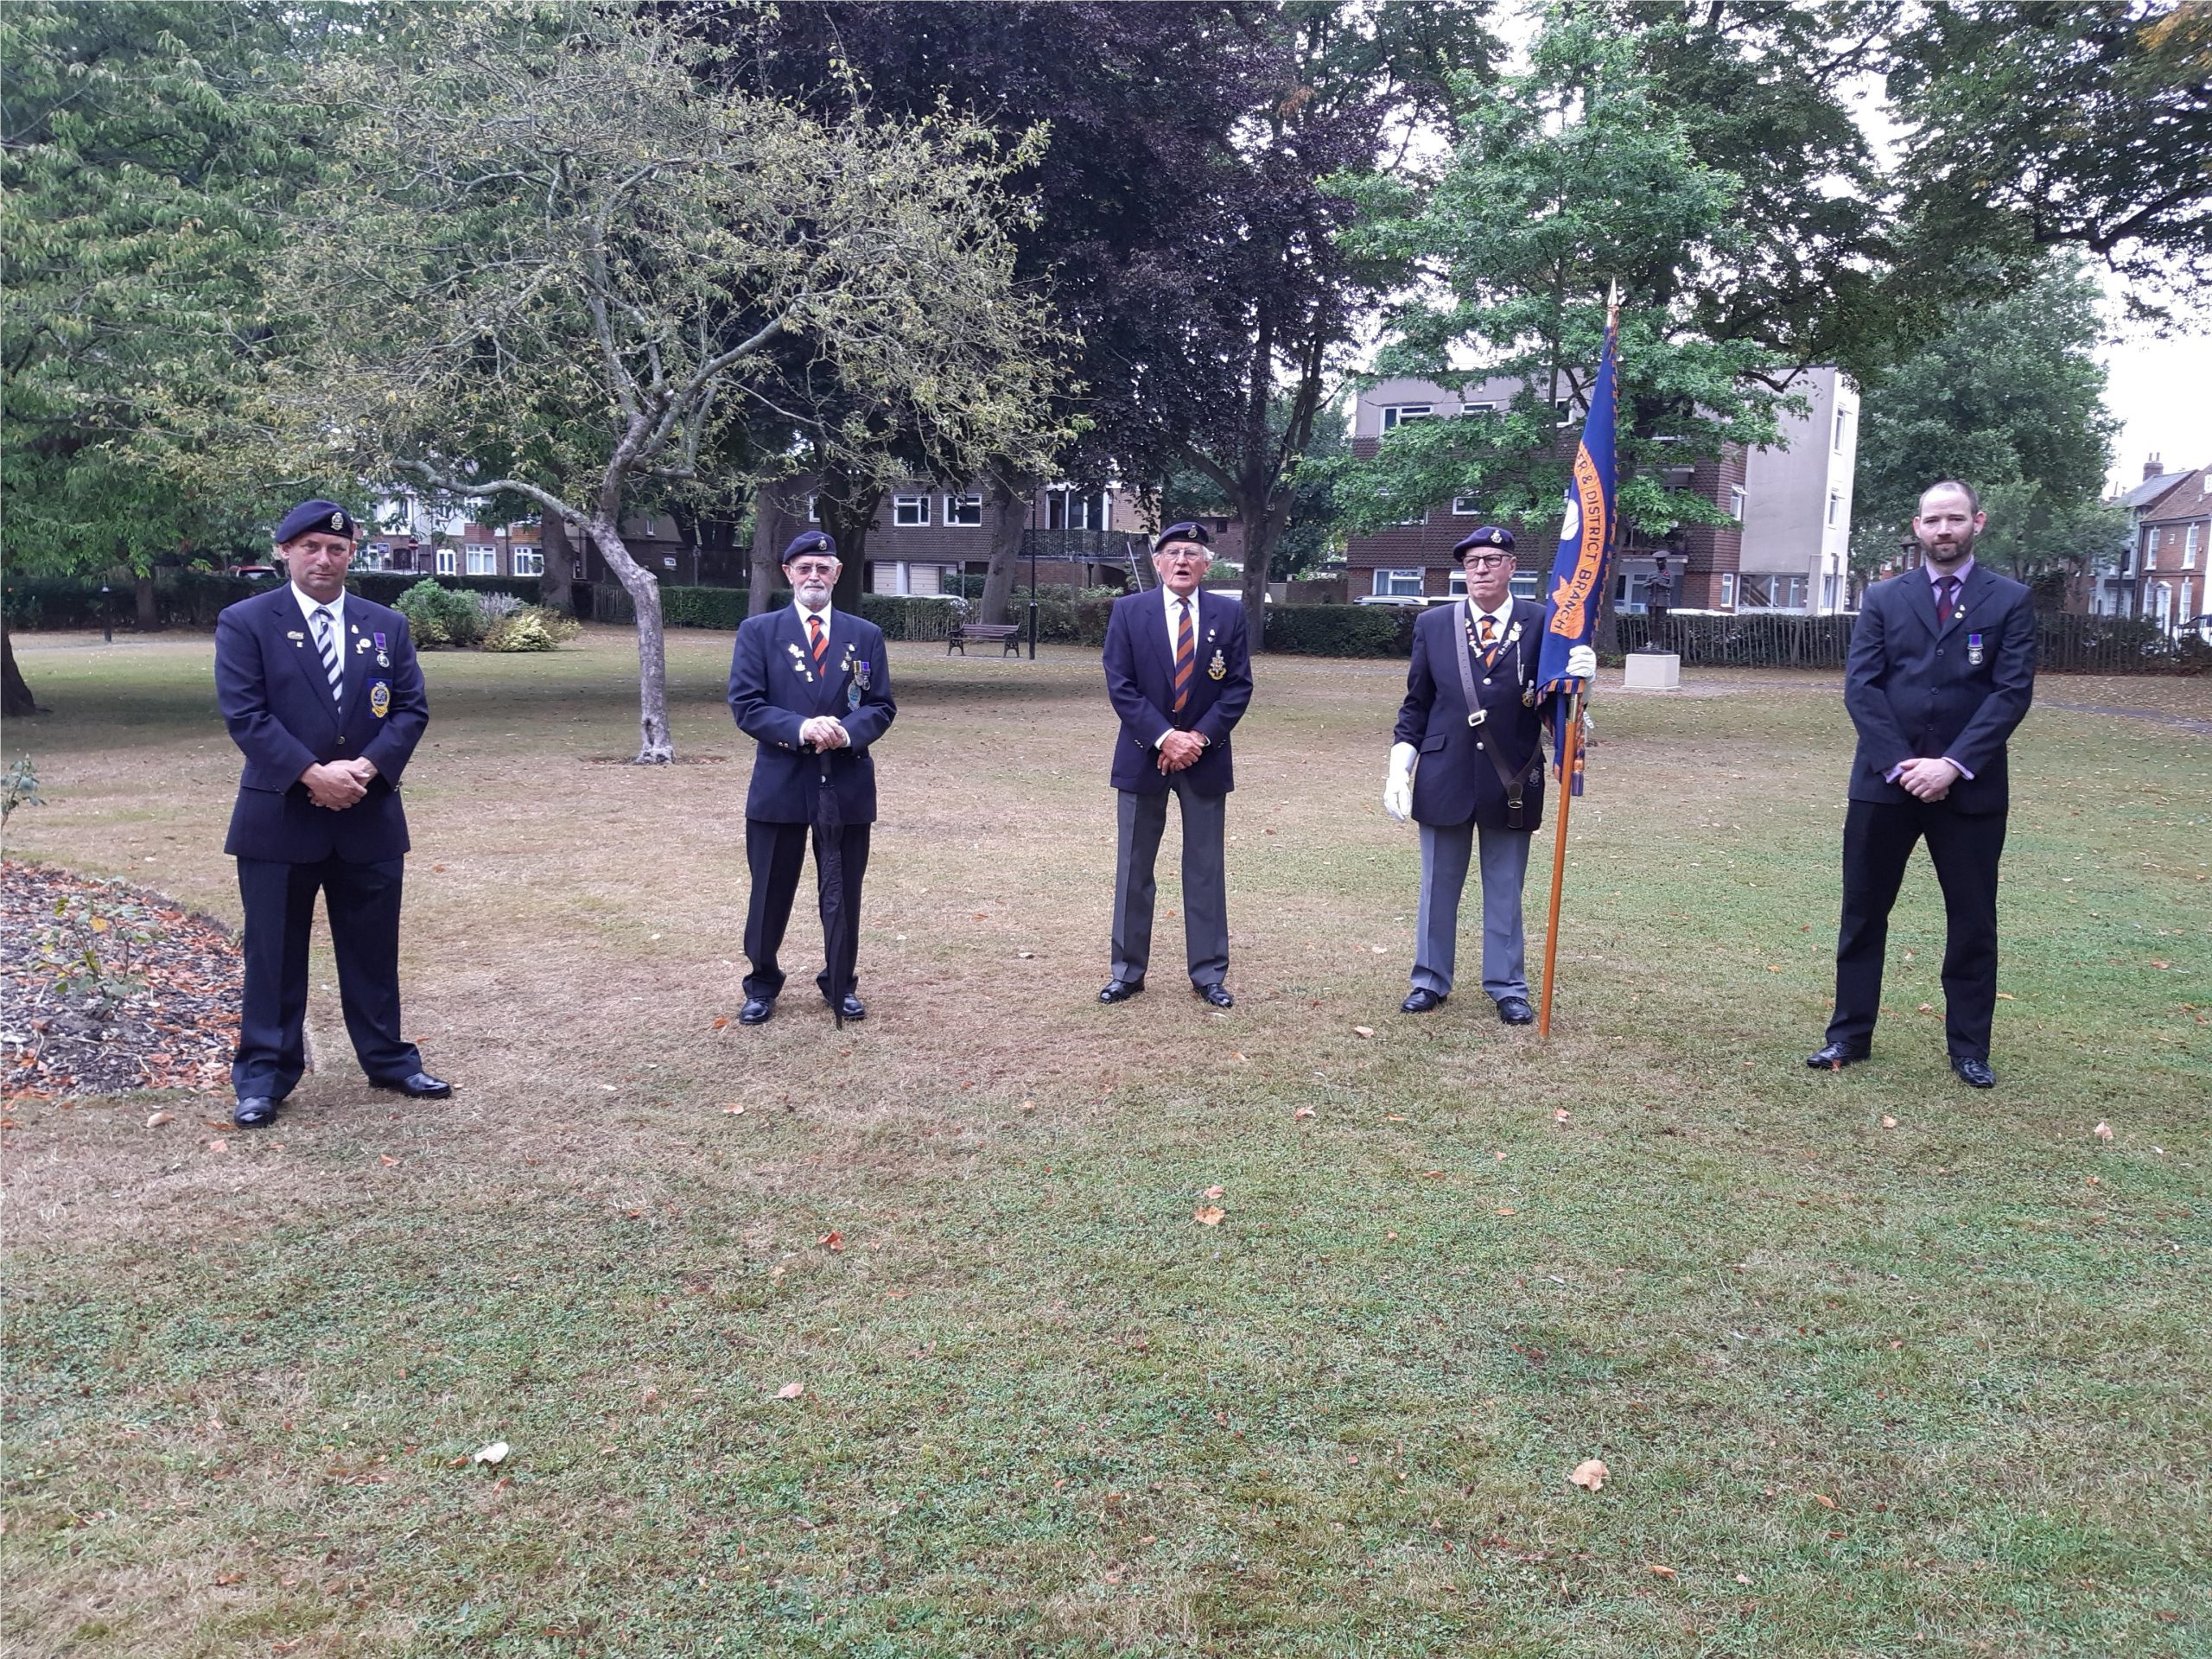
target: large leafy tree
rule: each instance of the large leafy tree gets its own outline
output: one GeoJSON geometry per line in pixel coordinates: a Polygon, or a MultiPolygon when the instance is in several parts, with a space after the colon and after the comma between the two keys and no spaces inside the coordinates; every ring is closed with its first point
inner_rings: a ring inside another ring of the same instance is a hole
{"type": "Polygon", "coordinates": [[[378,72],[320,81],[316,96],[348,132],[327,182],[302,202],[278,283],[296,345],[260,401],[269,435],[302,476],[404,477],[451,495],[505,493],[582,526],[632,599],[639,625],[641,762],[671,759],[658,581],[628,553],[620,524],[640,499],[708,501],[739,482],[733,457],[770,474],[798,458],[734,441],[748,424],[786,419],[811,428],[813,449],[865,474],[881,454],[874,413],[925,435],[933,467],[951,473],[991,452],[1017,450],[1035,435],[1038,363],[1050,342],[1037,307],[1014,286],[1004,177],[1022,155],[1001,156],[989,133],[951,116],[911,123],[815,119],[785,105],[715,87],[699,73],[694,46],[651,22],[598,11],[496,4],[419,15],[390,35],[378,72]],[[788,407],[790,353],[824,365],[848,400],[842,416],[788,407]]]}
{"type": "Polygon", "coordinates": [[[2036,0],[1938,0],[1910,11],[1893,42],[1888,90],[1907,126],[1904,173],[1909,214],[1938,253],[2071,245],[2103,259],[2128,283],[2131,298],[2148,311],[2175,297],[2202,302],[2212,290],[2212,6],[2201,0],[2086,0],[2062,5],[2036,0]]]}
{"type": "MultiPolygon", "coordinates": [[[[267,338],[258,258],[283,236],[288,202],[313,169],[319,134],[283,93],[305,60],[348,40],[350,19],[334,8],[270,3],[73,3],[27,0],[0,9],[0,483],[6,502],[0,529],[8,570],[16,575],[139,570],[178,550],[228,550],[257,539],[265,502],[254,488],[202,488],[184,463],[196,422],[171,419],[172,410],[224,410],[251,381],[267,338]]],[[[29,697],[8,651],[6,713],[29,713],[29,697]]]]}
{"type": "Polygon", "coordinates": [[[1338,464],[1347,521],[1362,529],[1404,519],[1455,496],[1475,496],[1500,518],[1548,518],[1560,496],[1568,459],[1557,440],[1561,415],[1580,406],[1599,358],[1608,287],[1620,284],[1622,512],[1627,522],[1656,528],[1718,518],[1713,504],[1665,484],[1666,472],[1730,444],[1770,442],[1785,376],[1788,334],[1816,332],[1814,310],[1758,318],[1753,289],[1804,280],[1743,226],[1743,177],[1699,158],[1694,126],[1667,102],[1667,82],[1645,62],[1637,36],[1594,8],[1551,14],[1532,44],[1529,66],[1470,102],[1451,150],[1428,176],[1368,176],[1351,184],[1365,213],[1345,242],[1413,294],[1390,314],[1377,372],[1419,375],[1450,385],[1502,378],[1516,389],[1503,406],[1481,415],[1400,426],[1372,458],[1338,464]]]}
{"type": "Polygon", "coordinates": [[[2075,257],[2050,263],[2038,280],[2018,294],[1964,309],[1948,331],[1908,358],[1864,397],[1854,505],[1853,566],[1864,576],[1895,558],[1923,488],[1941,478],[1963,478],[1981,491],[1991,519],[1978,556],[2053,588],[2076,579],[2115,543],[2119,527],[2101,500],[2116,423],[2102,407],[2106,373],[2093,354],[2101,335],[2098,289],[2075,257]]]}

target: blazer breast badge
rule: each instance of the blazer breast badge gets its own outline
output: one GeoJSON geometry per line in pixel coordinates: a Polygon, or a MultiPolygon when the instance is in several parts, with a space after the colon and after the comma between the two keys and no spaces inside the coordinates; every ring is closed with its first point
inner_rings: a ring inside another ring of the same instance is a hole
{"type": "Polygon", "coordinates": [[[1208,666],[1207,672],[1210,678],[1219,682],[1226,677],[1226,664],[1223,652],[1217,648],[1208,666]]]}

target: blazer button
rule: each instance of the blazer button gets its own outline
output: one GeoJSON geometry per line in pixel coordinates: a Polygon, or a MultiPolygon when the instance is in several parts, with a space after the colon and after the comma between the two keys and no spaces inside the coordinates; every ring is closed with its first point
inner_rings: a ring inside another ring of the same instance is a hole
{"type": "Polygon", "coordinates": [[[1487,676],[1483,679],[1482,683],[1486,686],[1491,683],[1491,678],[1487,676]]]}
{"type": "Polygon", "coordinates": [[[1478,740],[1475,745],[1477,750],[1480,751],[1484,749],[1484,743],[1478,740]]]}

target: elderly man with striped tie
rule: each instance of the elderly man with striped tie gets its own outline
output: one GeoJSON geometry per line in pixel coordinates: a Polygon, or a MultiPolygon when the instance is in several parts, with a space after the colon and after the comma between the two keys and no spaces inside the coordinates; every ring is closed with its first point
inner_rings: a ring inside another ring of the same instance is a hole
{"type": "Polygon", "coordinates": [[[220,713],[245,760],[225,849],[236,859],[245,918],[243,1008],[232,1074],[239,1128],[266,1125],[304,1072],[310,925],[318,892],[327,906],[345,1025],[370,1084],[415,1097],[446,1097],[452,1086],[424,1071],[421,1054],[402,1037],[397,944],[404,858],[410,844],[398,792],[400,777],[429,722],[425,690],[404,615],[345,591],[356,535],[353,518],[334,502],[305,501],[285,517],[274,537],[290,578],[283,587],[230,606],[218,619],[214,671],[220,713]]]}
{"type": "Polygon", "coordinates": [[[1117,1004],[1142,991],[1148,963],[1155,895],[1154,868],[1171,792],[1179,802],[1183,840],[1181,873],[1189,974],[1194,994],[1217,1009],[1234,1006],[1225,982],[1229,951],[1224,855],[1226,796],[1234,788],[1230,734],[1245,710],[1253,691],[1245,609],[1238,598],[1198,591],[1211,559],[1211,536],[1197,523],[1180,523],[1160,532],[1152,557],[1161,587],[1118,599],[1110,613],[1103,658],[1109,699],[1122,722],[1109,776],[1117,795],[1118,852],[1111,940],[1111,977],[1098,1001],[1117,1004]]]}

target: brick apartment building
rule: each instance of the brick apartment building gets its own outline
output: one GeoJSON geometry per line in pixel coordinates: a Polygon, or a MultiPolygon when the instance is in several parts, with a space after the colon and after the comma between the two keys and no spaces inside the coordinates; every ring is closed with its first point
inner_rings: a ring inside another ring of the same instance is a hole
{"type": "MultiPolygon", "coordinates": [[[[1858,432],[1859,394],[1847,376],[1826,365],[1803,372],[1790,390],[1808,400],[1807,412],[1782,418],[1782,445],[1748,451],[1732,445],[1717,459],[1669,471],[1669,484],[1701,494],[1728,515],[1722,524],[1676,527],[1660,533],[1626,524],[1613,563],[1614,607],[1629,614],[1643,611],[1648,586],[1663,557],[1675,584],[1674,607],[1690,610],[1829,613],[1849,607],[1848,549],[1858,432]]],[[[1352,598],[1435,597],[1464,592],[1464,576],[1449,550],[1472,528],[1492,518],[1478,498],[1460,498],[1427,511],[1420,519],[1351,538],[1345,556],[1352,598]]],[[[1513,380],[1489,380],[1452,391],[1429,382],[1399,378],[1361,393],[1354,416],[1353,451],[1372,455],[1383,435],[1408,421],[1463,417],[1505,408],[1520,390],[1513,380]]],[[[1512,525],[1520,553],[1514,592],[1535,599],[1556,550],[1554,522],[1512,525]]],[[[1580,430],[1581,410],[1560,410],[1562,442],[1580,430]]]]}
{"type": "Polygon", "coordinates": [[[2164,475],[2158,482],[2171,481],[2138,516],[2132,552],[2134,583],[2131,613],[2154,619],[2169,632],[2197,626],[2196,619],[2212,612],[2212,596],[2207,594],[2207,565],[2212,565],[2212,466],[2179,474],[2164,475]]]}

